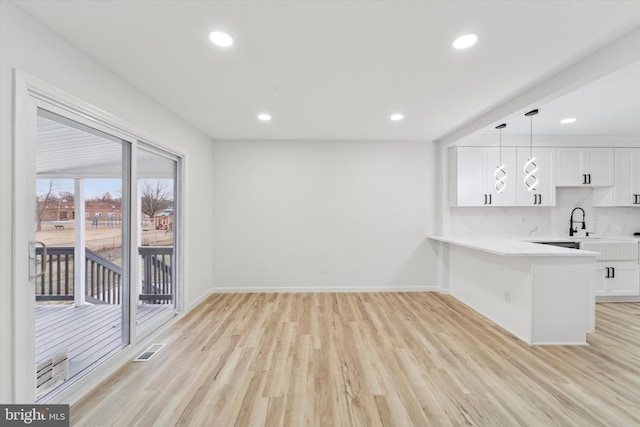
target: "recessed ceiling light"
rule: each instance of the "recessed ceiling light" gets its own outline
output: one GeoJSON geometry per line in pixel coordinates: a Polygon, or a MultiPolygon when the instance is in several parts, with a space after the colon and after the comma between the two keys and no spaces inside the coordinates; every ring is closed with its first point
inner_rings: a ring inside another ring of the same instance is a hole
{"type": "Polygon", "coordinates": [[[397,113],[396,114],[392,114],[390,117],[390,120],[394,121],[398,121],[403,120],[404,117],[403,114],[397,113]]]}
{"type": "Polygon", "coordinates": [[[478,38],[476,34],[468,34],[461,36],[456,39],[455,40],[452,45],[455,49],[464,49],[468,48],[472,46],[476,43],[478,38]]]}
{"type": "Polygon", "coordinates": [[[270,121],[271,119],[271,115],[264,113],[262,113],[258,115],[258,119],[262,121],[270,121]]]}
{"type": "Polygon", "coordinates": [[[228,34],[223,32],[218,31],[214,31],[209,34],[210,41],[217,45],[223,47],[228,47],[232,45],[233,41],[232,37],[228,34]]]}
{"type": "Polygon", "coordinates": [[[576,118],[565,118],[560,121],[561,124],[568,124],[576,122],[576,118]]]}

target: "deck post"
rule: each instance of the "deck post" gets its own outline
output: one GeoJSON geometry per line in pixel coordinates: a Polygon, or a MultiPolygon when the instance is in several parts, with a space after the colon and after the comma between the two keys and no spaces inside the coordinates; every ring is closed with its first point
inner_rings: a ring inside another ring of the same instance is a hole
{"type": "Polygon", "coordinates": [[[85,304],[86,286],[86,274],[85,219],[85,205],[84,180],[79,178],[75,178],[74,183],[75,219],[75,237],[74,260],[74,301],[76,306],[81,306],[85,304]]]}

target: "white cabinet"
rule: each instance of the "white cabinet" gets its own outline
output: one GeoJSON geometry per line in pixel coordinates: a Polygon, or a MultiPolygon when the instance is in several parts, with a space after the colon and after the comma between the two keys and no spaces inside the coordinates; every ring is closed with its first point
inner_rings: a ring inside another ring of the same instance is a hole
{"type": "Polygon", "coordinates": [[[613,149],[609,148],[556,148],[556,185],[560,187],[578,187],[582,186],[595,187],[613,186],[613,149]]]}
{"type": "Polygon", "coordinates": [[[517,178],[516,182],[517,192],[517,206],[555,206],[555,179],[554,168],[555,150],[552,148],[544,147],[542,148],[534,148],[532,153],[529,148],[518,148],[517,153],[517,178]],[[535,173],[538,183],[533,190],[529,191],[525,183],[526,174],[524,170],[524,166],[532,154],[535,158],[538,169],[535,173]]]}
{"type": "Polygon", "coordinates": [[[449,154],[450,204],[454,206],[477,206],[481,207],[492,206],[555,206],[554,158],[555,152],[553,148],[538,148],[533,151],[538,168],[534,175],[538,178],[538,184],[533,191],[528,191],[524,181],[525,176],[524,165],[530,157],[530,150],[525,148],[503,147],[501,155],[498,147],[457,147],[450,150],[449,154]],[[494,173],[501,164],[505,165],[507,176],[505,180],[506,187],[502,193],[497,191],[494,173]]]}
{"type": "Polygon", "coordinates": [[[595,296],[635,296],[640,295],[640,283],[638,277],[638,264],[633,262],[616,262],[605,261],[601,262],[596,262],[596,273],[595,296]]]}
{"type": "Polygon", "coordinates": [[[516,206],[516,150],[512,147],[503,147],[502,152],[496,147],[459,147],[451,149],[449,153],[450,189],[450,202],[452,206],[516,206]],[[496,181],[494,173],[500,164],[500,159],[505,166],[507,177],[505,181],[506,187],[502,193],[498,192],[495,185],[496,181]]]}
{"type": "Polygon", "coordinates": [[[594,189],[594,206],[603,206],[640,207],[640,148],[616,148],[614,151],[614,186],[611,188],[606,188],[594,189]]]}

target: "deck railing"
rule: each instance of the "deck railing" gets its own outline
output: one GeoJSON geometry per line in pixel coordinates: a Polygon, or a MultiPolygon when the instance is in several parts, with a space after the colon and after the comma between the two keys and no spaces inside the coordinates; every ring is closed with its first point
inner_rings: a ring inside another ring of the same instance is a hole
{"type": "Polygon", "coordinates": [[[41,247],[36,248],[37,262],[42,266],[46,263],[46,273],[37,279],[36,288],[36,301],[61,301],[74,299],[73,284],[74,247],[47,247],[47,260],[43,259],[43,251],[41,247]]]}
{"type": "Polygon", "coordinates": [[[85,297],[88,302],[97,303],[120,304],[121,300],[121,281],[122,271],[121,267],[102,257],[89,249],[85,249],[86,253],[85,265],[86,267],[86,282],[85,297]]]}
{"type": "Polygon", "coordinates": [[[142,259],[142,290],[139,296],[140,301],[153,304],[171,304],[173,301],[173,247],[159,246],[144,246],[139,248],[139,253],[142,259]]]}
{"type": "MultiPolygon", "coordinates": [[[[38,261],[41,265],[47,263],[46,273],[38,279],[36,286],[36,301],[74,301],[74,247],[47,247],[47,260],[44,260],[42,248],[37,248],[36,253],[38,261]]],[[[173,300],[173,247],[153,247],[146,246],[138,248],[142,263],[142,287],[139,299],[142,303],[153,304],[171,304],[173,300]]],[[[122,268],[89,249],[86,249],[85,268],[85,298],[87,302],[98,304],[120,304],[122,297],[122,268]]]]}

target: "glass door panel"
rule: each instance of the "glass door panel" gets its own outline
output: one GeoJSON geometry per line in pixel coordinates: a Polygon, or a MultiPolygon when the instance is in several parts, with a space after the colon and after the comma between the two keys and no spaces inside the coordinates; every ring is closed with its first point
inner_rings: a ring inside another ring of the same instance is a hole
{"type": "Polygon", "coordinates": [[[149,147],[139,146],[137,153],[138,214],[139,218],[138,252],[139,262],[137,285],[137,334],[139,338],[148,333],[170,318],[175,312],[177,295],[176,288],[176,258],[175,248],[178,207],[176,203],[177,175],[177,160],[149,147]]]}
{"type": "Polygon", "coordinates": [[[46,245],[47,249],[37,248],[37,263],[46,267],[44,274],[36,279],[35,323],[36,327],[36,370],[37,374],[36,399],[44,398],[59,387],[67,385],[111,356],[129,343],[128,320],[129,295],[127,262],[129,250],[126,221],[128,207],[126,166],[130,151],[129,143],[65,117],[40,109],[38,113],[36,147],[36,206],[35,219],[36,239],[46,245]]]}

